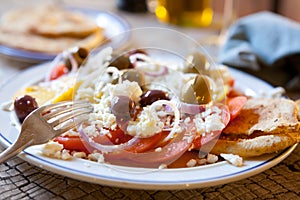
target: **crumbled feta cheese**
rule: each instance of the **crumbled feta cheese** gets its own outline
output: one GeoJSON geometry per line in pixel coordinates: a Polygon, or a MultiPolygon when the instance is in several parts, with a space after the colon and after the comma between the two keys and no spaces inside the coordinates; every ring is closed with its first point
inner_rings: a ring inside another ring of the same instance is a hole
{"type": "Polygon", "coordinates": [[[209,164],[216,163],[218,160],[218,156],[217,156],[213,154],[208,154],[207,157],[207,163],[211,163],[209,164]]]}
{"type": "Polygon", "coordinates": [[[167,168],[167,165],[166,164],[162,164],[157,168],[159,169],[163,169],[167,168]]]}
{"type": "Polygon", "coordinates": [[[195,159],[190,159],[186,164],[187,167],[192,167],[196,166],[197,162],[197,160],[195,159]]]}
{"type": "Polygon", "coordinates": [[[130,121],[128,124],[127,130],[128,134],[132,135],[132,136],[149,137],[154,135],[162,130],[164,126],[164,124],[157,115],[156,113],[152,113],[150,108],[149,107],[145,107],[142,111],[138,117],[136,121],[130,121]]]}
{"type": "Polygon", "coordinates": [[[42,150],[42,154],[46,156],[60,159],[67,160],[71,158],[72,156],[70,155],[68,150],[63,150],[63,145],[58,143],[59,142],[50,141],[43,146],[42,150]]]}
{"type": "Polygon", "coordinates": [[[92,153],[88,155],[88,159],[92,161],[95,161],[99,163],[104,163],[104,158],[103,154],[99,153],[92,153]]]}
{"type": "Polygon", "coordinates": [[[61,152],[62,148],[63,150],[63,145],[57,142],[51,141],[47,143],[43,146],[42,151],[43,154],[50,157],[54,157],[54,155],[57,155],[57,152],[61,152]]]}
{"type": "Polygon", "coordinates": [[[221,110],[216,106],[214,106],[211,108],[206,110],[206,111],[199,113],[196,115],[195,116],[194,121],[196,128],[197,133],[199,133],[203,134],[212,132],[218,130],[222,130],[225,126],[222,121],[222,119],[220,115],[221,110]]]}
{"type": "Polygon", "coordinates": [[[64,160],[68,160],[72,158],[72,157],[69,152],[68,150],[64,149],[63,149],[61,153],[61,159],[64,160]]]}
{"type": "Polygon", "coordinates": [[[85,158],[86,157],[86,153],[84,152],[75,152],[71,155],[73,155],[73,157],[78,158],[85,158]]]}
{"type": "Polygon", "coordinates": [[[237,155],[231,154],[227,154],[221,153],[220,156],[226,160],[228,162],[233,165],[238,167],[243,166],[243,158],[237,155]]]}
{"type": "Polygon", "coordinates": [[[157,147],[155,150],[155,152],[161,152],[162,150],[162,148],[161,147],[157,147]]]}
{"type": "Polygon", "coordinates": [[[116,85],[112,94],[114,96],[129,96],[133,101],[138,102],[140,99],[141,94],[142,96],[142,91],[140,86],[139,86],[137,82],[133,82],[126,80],[125,81],[121,83],[116,85]]]}
{"type": "Polygon", "coordinates": [[[200,159],[198,159],[198,164],[201,165],[205,165],[207,162],[208,161],[204,158],[200,159]]]}

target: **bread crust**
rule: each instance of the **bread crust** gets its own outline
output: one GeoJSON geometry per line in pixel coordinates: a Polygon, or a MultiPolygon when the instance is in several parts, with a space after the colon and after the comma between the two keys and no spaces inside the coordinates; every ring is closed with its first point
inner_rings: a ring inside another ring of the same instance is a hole
{"type": "Polygon", "coordinates": [[[252,157],[270,153],[275,153],[280,151],[299,142],[300,140],[299,133],[293,133],[289,134],[285,134],[267,135],[262,135],[254,138],[248,139],[229,140],[219,139],[211,151],[211,153],[218,155],[222,153],[229,153],[238,155],[242,157],[252,157]]]}
{"type": "Polygon", "coordinates": [[[220,137],[211,152],[215,154],[226,153],[230,153],[245,157],[249,157],[258,156],[269,153],[274,153],[283,150],[288,147],[300,142],[300,124],[298,116],[299,109],[297,103],[288,99],[270,99],[262,98],[260,99],[249,99],[244,107],[238,117],[231,121],[223,131],[220,137]]]}

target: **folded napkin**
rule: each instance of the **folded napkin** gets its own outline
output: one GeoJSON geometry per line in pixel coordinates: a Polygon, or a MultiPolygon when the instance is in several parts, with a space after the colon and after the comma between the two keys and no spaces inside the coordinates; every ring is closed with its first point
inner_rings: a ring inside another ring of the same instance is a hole
{"type": "Polygon", "coordinates": [[[288,90],[300,90],[300,24],[277,14],[265,11],[250,15],[247,16],[240,19],[230,27],[227,34],[227,38],[220,50],[219,58],[219,62],[230,66],[239,68],[259,76],[274,85],[283,86],[288,90]]]}

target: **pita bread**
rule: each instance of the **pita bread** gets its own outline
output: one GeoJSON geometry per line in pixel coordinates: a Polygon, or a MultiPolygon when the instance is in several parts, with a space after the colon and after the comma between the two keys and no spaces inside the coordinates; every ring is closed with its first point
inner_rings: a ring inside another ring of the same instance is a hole
{"type": "Polygon", "coordinates": [[[248,100],[238,117],[231,122],[223,131],[226,134],[243,134],[250,135],[258,131],[262,132],[266,134],[276,133],[289,130],[294,130],[295,128],[299,128],[297,116],[298,109],[297,105],[294,101],[286,99],[258,99],[254,98],[248,100]]]}
{"type": "Polygon", "coordinates": [[[216,154],[225,153],[230,153],[245,157],[250,157],[257,156],[268,153],[272,153],[280,151],[299,142],[300,142],[300,123],[297,116],[299,108],[294,101],[286,99],[250,99],[246,104],[237,118],[235,119],[225,128],[216,144],[211,152],[216,154]]]}
{"type": "Polygon", "coordinates": [[[21,8],[9,11],[4,14],[1,20],[1,29],[6,31],[13,32],[33,33],[36,34],[49,37],[75,37],[84,38],[98,29],[98,26],[94,20],[86,16],[79,12],[69,10],[53,5],[44,5],[40,6],[26,8],[21,8]]]}
{"type": "Polygon", "coordinates": [[[97,25],[94,20],[78,12],[72,11],[53,5],[45,5],[43,6],[38,6],[27,8],[22,8],[9,11],[2,16],[0,24],[0,44],[16,48],[32,51],[54,54],[59,53],[69,48],[77,46],[86,48],[90,50],[102,44],[105,38],[104,37],[103,29],[97,25]]]}
{"type": "Polygon", "coordinates": [[[16,32],[12,32],[0,31],[0,43],[12,47],[32,51],[53,54],[59,53],[65,50],[76,46],[85,48],[89,50],[98,46],[103,43],[104,39],[102,32],[102,29],[97,29],[99,30],[82,39],[69,37],[60,37],[55,39],[26,33],[16,32]]]}

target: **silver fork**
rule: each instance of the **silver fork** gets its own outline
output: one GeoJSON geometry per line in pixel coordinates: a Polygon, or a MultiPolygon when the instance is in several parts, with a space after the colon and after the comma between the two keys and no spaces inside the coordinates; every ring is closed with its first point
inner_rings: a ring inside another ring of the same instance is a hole
{"type": "Polygon", "coordinates": [[[20,134],[16,141],[4,151],[0,155],[0,163],[2,163],[14,156],[15,156],[27,147],[34,145],[45,143],[57,136],[75,127],[80,123],[87,118],[87,114],[91,112],[93,108],[87,101],[70,101],[66,102],[60,102],[60,103],[43,106],[35,110],[27,116],[22,125],[20,134]]]}

